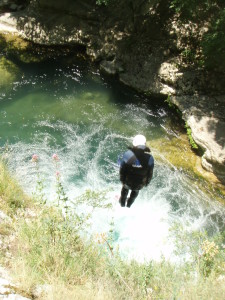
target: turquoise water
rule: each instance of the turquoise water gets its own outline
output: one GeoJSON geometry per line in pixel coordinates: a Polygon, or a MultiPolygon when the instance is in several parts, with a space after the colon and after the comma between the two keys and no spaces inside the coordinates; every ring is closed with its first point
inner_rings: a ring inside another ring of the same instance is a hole
{"type": "MultiPolygon", "coordinates": [[[[174,246],[169,237],[170,229],[175,222],[189,229],[206,229],[211,235],[224,230],[225,208],[211,196],[201,191],[187,175],[170,164],[163,158],[155,163],[154,177],[150,185],[142,190],[138,198],[130,209],[119,207],[118,202],[121,186],[116,165],[118,155],[125,151],[130,144],[134,135],[141,133],[145,135],[150,142],[156,139],[169,139],[175,136],[171,114],[162,104],[153,99],[149,99],[120,84],[114,79],[102,75],[96,66],[83,61],[78,61],[71,63],[66,63],[57,58],[46,63],[19,65],[21,74],[17,80],[8,86],[7,92],[0,92],[0,144],[3,154],[7,158],[9,167],[12,172],[18,179],[25,190],[31,194],[35,190],[37,178],[35,164],[31,162],[32,154],[38,154],[38,164],[44,184],[44,190],[49,201],[56,201],[56,171],[59,171],[64,189],[72,204],[78,196],[83,194],[87,189],[106,192],[107,201],[113,204],[113,209],[96,209],[93,213],[91,231],[95,233],[106,232],[110,229],[110,222],[114,221],[114,243],[119,246],[121,253],[127,257],[134,257],[141,260],[145,258],[159,259],[162,253],[166,258],[172,258],[174,246]],[[57,169],[52,157],[55,152],[59,158],[57,169]]],[[[81,209],[87,212],[91,210],[91,206],[83,205],[81,209]]],[[[152,153],[156,155],[156,149],[152,149],[152,153]]]]}

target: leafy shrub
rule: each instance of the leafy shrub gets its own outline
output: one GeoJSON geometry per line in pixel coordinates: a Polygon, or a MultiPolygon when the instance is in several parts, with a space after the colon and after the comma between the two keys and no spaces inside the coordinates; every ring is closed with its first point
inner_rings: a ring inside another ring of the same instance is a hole
{"type": "Polygon", "coordinates": [[[195,142],[192,136],[192,131],[188,124],[186,122],[185,124],[185,128],[186,128],[189,141],[192,148],[193,149],[197,149],[199,148],[197,144],[195,142]]]}
{"type": "Polygon", "coordinates": [[[179,21],[193,21],[197,23],[201,27],[201,23],[207,21],[209,30],[203,35],[202,41],[198,41],[202,49],[204,66],[210,69],[215,69],[220,71],[224,71],[225,63],[225,2],[222,0],[211,0],[207,1],[203,0],[188,0],[184,1],[180,0],[172,0],[170,7],[176,11],[180,16],[179,21]]]}
{"type": "Polygon", "coordinates": [[[170,7],[180,14],[180,18],[185,20],[189,20],[200,21],[212,14],[213,14],[218,11],[221,6],[222,4],[223,6],[223,1],[221,0],[211,0],[207,1],[203,0],[184,0],[186,1],[178,0],[172,0],[171,3],[170,7]]]}
{"type": "Polygon", "coordinates": [[[225,65],[225,7],[219,14],[212,24],[211,27],[208,32],[204,35],[202,43],[204,58],[205,56],[205,63],[208,68],[215,68],[219,70],[224,71],[225,65]]]}

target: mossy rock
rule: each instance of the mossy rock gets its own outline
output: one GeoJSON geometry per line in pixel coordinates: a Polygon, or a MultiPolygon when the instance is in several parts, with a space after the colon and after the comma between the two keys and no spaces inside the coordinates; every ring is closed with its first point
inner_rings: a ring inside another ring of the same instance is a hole
{"type": "Polygon", "coordinates": [[[8,33],[0,33],[0,45],[1,53],[6,56],[18,61],[19,62],[27,64],[32,63],[37,63],[45,61],[58,57],[62,58],[64,54],[64,59],[67,63],[71,62],[71,63],[79,57],[86,58],[85,47],[79,45],[61,46],[54,45],[50,46],[35,44],[30,41],[23,39],[16,34],[8,33]]]}
{"type": "Polygon", "coordinates": [[[0,36],[0,44],[2,52],[8,56],[11,55],[19,56],[26,51],[28,51],[29,45],[30,44],[26,41],[20,38],[16,35],[11,33],[6,33],[8,34],[1,33],[0,36]]]}
{"type": "MultiPolygon", "coordinates": [[[[202,167],[201,162],[201,157],[199,156],[193,151],[191,149],[188,138],[186,134],[180,134],[178,138],[174,137],[170,139],[158,139],[150,141],[150,146],[152,150],[154,156],[156,160],[160,161],[165,162],[178,169],[182,170],[187,173],[194,179],[192,180],[197,180],[198,183],[202,188],[212,192],[216,197],[216,193],[220,199],[220,195],[225,195],[225,191],[224,187],[213,173],[207,171],[202,167]]],[[[224,196],[221,197],[224,198],[224,196]]]]}
{"type": "Polygon", "coordinates": [[[1,45],[3,42],[4,47],[6,47],[8,51],[12,50],[16,50],[21,51],[27,50],[30,44],[29,42],[21,38],[17,35],[12,33],[1,33],[0,36],[0,41],[1,45]]]}
{"type": "Polygon", "coordinates": [[[17,35],[9,33],[5,34],[1,33],[0,36],[0,46],[2,50],[2,53],[9,57],[11,57],[23,63],[37,63],[49,58],[49,52],[47,47],[44,52],[43,49],[38,49],[43,47],[35,45],[34,44],[28,41],[21,38],[17,35]]]}
{"type": "Polygon", "coordinates": [[[34,47],[32,43],[25,40],[21,38],[14,34],[9,33],[5,34],[0,34],[0,44],[4,54],[5,52],[7,56],[11,56],[15,58],[24,63],[27,63],[38,62],[42,60],[42,57],[37,55],[34,50],[34,47]]]}
{"type": "MultiPolygon", "coordinates": [[[[161,153],[164,158],[177,168],[181,168],[186,170],[193,171],[198,159],[201,159],[192,152],[194,151],[191,151],[189,143],[187,137],[183,134],[178,137],[180,138],[163,139],[159,139],[151,141],[151,148],[155,148],[160,153],[161,153]]],[[[158,159],[160,160],[160,156],[158,159]]]]}
{"type": "Polygon", "coordinates": [[[19,72],[19,70],[17,66],[12,62],[4,57],[1,57],[0,60],[0,87],[1,91],[6,91],[14,81],[18,78],[19,72]]]}

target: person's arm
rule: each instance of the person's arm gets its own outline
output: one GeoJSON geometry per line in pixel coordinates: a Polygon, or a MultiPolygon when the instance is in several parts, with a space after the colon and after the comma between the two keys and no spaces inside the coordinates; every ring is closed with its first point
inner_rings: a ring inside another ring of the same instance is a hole
{"type": "Polygon", "coordinates": [[[129,159],[133,156],[133,152],[130,150],[126,151],[123,155],[123,157],[120,164],[120,181],[124,184],[125,184],[127,173],[127,163],[129,159]]]}
{"type": "Polygon", "coordinates": [[[121,161],[120,168],[120,180],[124,185],[126,181],[127,171],[127,165],[128,167],[127,163],[133,156],[134,155],[132,151],[130,150],[129,150],[125,152],[121,161]]]}
{"type": "Polygon", "coordinates": [[[124,184],[125,183],[126,175],[126,164],[124,160],[122,160],[120,167],[120,181],[124,184]]]}
{"type": "Polygon", "coordinates": [[[151,156],[149,160],[148,169],[146,184],[146,187],[151,181],[153,176],[154,162],[154,158],[151,156]]]}

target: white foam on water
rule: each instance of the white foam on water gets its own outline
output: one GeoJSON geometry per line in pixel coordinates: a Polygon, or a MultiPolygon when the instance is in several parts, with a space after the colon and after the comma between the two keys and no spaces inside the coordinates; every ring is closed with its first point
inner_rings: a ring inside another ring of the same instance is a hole
{"type": "Polygon", "coordinates": [[[128,258],[134,258],[139,260],[150,259],[148,258],[159,260],[162,255],[168,259],[169,259],[172,253],[172,248],[168,239],[169,232],[168,215],[170,209],[169,206],[161,201],[155,202],[150,201],[148,202],[143,202],[141,196],[137,199],[135,204],[130,209],[128,208],[123,209],[119,208],[115,217],[116,225],[117,223],[116,229],[119,233],[119,238],[117,243],[121,252],[128,254],[128,258]]]}

